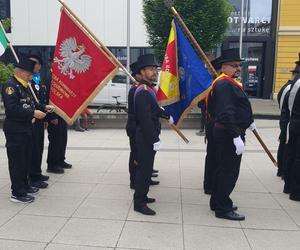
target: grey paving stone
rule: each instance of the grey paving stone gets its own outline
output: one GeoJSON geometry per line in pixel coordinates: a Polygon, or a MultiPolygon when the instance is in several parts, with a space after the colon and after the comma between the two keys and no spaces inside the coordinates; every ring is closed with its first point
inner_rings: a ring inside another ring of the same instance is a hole
{"type": "Polygon", "coordinates": [[[245,232],[246,236],[248,239],[252,248],[252,249],[257,250],[265,249],[280,250],[284,249],[293,250],[298,250],[300,245],[300,232],[290,231],[286,231],[256,230],[252,230],[246,229],[245,232]]]}
{"type": "Polygon", "coordinates": [[[184,225],[184,229],[185,249],[188,250],[202,249],[204,250],[208,249],[225,250],[239,250],[244,249],[242,250],[251,249],[244,234],[242,229],[229,228],[211,227],[207,227],[192,225],[184,225]]]}
{"type": "Polygon", "coordinates": [[[130,207],[132,202],[128,200],[111,200],[95,198],[89,198],[84,201],[77,210],[73,217],[86,218],[105,219],[109,219],[126,220],[129,210],[130,207]]]}
{"type": "Polygon", "coordinates": [[[36,200],[32,203],[28,204],[28,206],[21,211],[20,214],[35,215],[45,216],[70,217],[75,211],[83,200],[83,198],[77,197],[64,197],[44,196],[40,196],[36,198],[36,200]]]}
{"type": "Polygon", "coordinates": [[[41,250],[45,249],[46,245],[46,243],[32,242],[26,241],[22,241],[4,240],[0,240],[0,249],[7,250],[41,250]]]}
{"type": "Polygon", "coordinates": [[[172,249],[176,250],[183,249],[183,242],[182,227],[181,225],[160,223],[134,222],[128,221],[125,225],[120,239],[118,243],[118,247],[122,248],[155,249],[172,249]]]}
{"type": "Polygon", "coordinates": [[[68,219],[63,218],[53,217],[33,216],[29,215],[17,215],[0,228],[0,238],[5,239],[25,240],[30,241],[49,242],[55,235],[63,226],[68,219]]]}
{"type": "Polygon", "coordinates": [[[281,210],[265,209],[243,208],[241,210],[246,217],[246,221],[240,221],[243,228],[259,229],[282,230],[297,230],[299,229],[297,225],[296,225],[285,211],[281,210]]]}
{"type": "Polygon", "coordinates": [[[92,246],[111,247],[115,247],[122,229],[124,221],[109,220],[91,219],[85,219],[71,218],[64,227],[56,236],[53,241],[55,243],[60,243],[78,245],[92,246]]]}

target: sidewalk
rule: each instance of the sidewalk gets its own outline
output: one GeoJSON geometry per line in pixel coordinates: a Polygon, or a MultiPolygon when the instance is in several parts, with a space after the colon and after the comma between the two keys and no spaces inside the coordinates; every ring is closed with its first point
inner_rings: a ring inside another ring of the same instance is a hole
{"type": "MultiPolygon", "coordinates": [[[[172,130],[162,130],[162,150],[156,155],[155,168],[159,169],[159,186],[151,187],[149,197],[154,197],[157,201],[150,205],[158,214],[152,218],[133,212],[132,203],[133,191],[129,188],[128,159],[128,139],[124,130],[114,129],[99,129],[81,133],[70,130],[67,154],[67,161],[73,164],[73,169],[69,170],[63,175],[51,175],[48,189],[41,191],[34,203],[26,205],[16,204],[9,201],[9,179],[3,133],[1,133],[0,160],[0,249],[73,249],[87,250],[100,249],[151,249],[155,250],[166,249],[185,249],[189,250],[202,249],[269,249],[300,249],[300,203],[291,201],[282,193],[283,183],[276,175],[276,170],[251,133],[248,132],[246,153],[243,157],[240,177],[232,197],[240,212],[246,215],[246,220],[241,222],[229,221],[215,218],[208,205],[209,196],[204,194],[202,187],[205,150],[204,138],[195,135],[196,130],[182,130],[190,140],[190,144],[184,144],[172,130]]],[[[262,137],[274,155],[277,149],[278,121],[264,120],[256,120],[257,126],[262,137]]]]}

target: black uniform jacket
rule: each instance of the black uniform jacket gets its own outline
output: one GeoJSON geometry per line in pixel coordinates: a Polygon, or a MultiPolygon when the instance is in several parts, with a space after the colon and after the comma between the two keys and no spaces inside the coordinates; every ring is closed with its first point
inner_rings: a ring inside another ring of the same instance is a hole
{"type": "MultiPolygon", "coordinates": [[[[300,88],[299,88],[295,97],[294,103],[290,119],[290,130],[299,135],[300,135],[300,88]]],[[[300,81],[300,74],[298,74],[293,81],[291,87],[291,91],[297,81],[300,81]]]]}
{"type": "Polygon", "coordinates": [[[126,131],[128,136],[131,137],[135,137],[136,127],[136,120],[134,112],[134,95],[137,88],[137,84],[133,84],[128,93],[128,118],[126,126],[126,131]]]}
{"type": "MultiPolygon", "coordinates": [[[[285,95],[283,100],[282,105],[280,112],[280,118],[279,123],[281,132],[280,135],[279,139],[285,141],[286,139],[287,126],[289,122],[290,118],[290,113],[288,104],[289,94],[290,91],[288,91],[285,95]]],[[[284,89],[294,81],[289,80],[280,90],[277,96],[277,99],[280,107],[280,100],[281,100],[284,89]]]]}
{"type": "Polygon", "coordinates": [[[137,130],[142,133],[144,138],[147,143],[152,144],[159,141],[159,137],[161,126],[159,118],[163,116],[168,117],[165,111],[160,108],[157,102],[155,95],[155,91],[150,89],[151,84],[146,82],[147,81],[142,80],[139,88],[144,88],[141,90],[136,90],[134,97],[134,108],[137,127],[137,130]]]}
{"type": "Polygon", "coordinates": [[[245,92],[233,82],[237,82],[233,79],[226,76],[221,78],[214,84],[213,89],[209,97],[208,107],[210,114],[214,120],[216,125],[215,126],[219,124],[224,127],[232,138],[234,138],[244,134],[244,132],[250,125],[253,121],[253,115],[251,105],[245,92]]]}
{"type": "Polygon", "coordinates": [[[4,123],[3,129],[5,132],[12,133],[27,132],[32,129],[32,121],[35,109],[39,109],[43,110],[43,106],[37,107],[34,102],[33,97],[28,87],[24,87],[15,77],[11,77],[4,85],[2,89],[2,96],[4,104],[6,117],[4,123]]]}

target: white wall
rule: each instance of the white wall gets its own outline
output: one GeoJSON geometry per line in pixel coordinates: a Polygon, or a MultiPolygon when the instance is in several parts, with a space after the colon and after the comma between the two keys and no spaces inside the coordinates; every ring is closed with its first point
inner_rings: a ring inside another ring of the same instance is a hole
{"type": "MultiPolygon", "coordinates": [[[[35,46],[42,46],[55,45],[56,41],[59,21],[61,4],[56,0],[11,0],[12,30],[11,39],[14,45],[35,46]]],[[[68,5],[78,16],[106,46],[126,46],[126,38],[127,0],[64,0],[68,5]]],[[[148,47],[146,29],[143,22],[142,11],[142,0],[130,0],[131,20],[131,47],[148,47]]]]}

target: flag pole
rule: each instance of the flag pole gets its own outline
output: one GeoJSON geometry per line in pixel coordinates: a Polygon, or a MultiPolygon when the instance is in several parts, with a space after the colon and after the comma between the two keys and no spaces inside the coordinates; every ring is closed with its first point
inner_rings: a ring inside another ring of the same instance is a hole
{"type": "Polygon", "coordinates": [[[95,35],[81,20],[66,4],[63,0],[58,0],[63,6],[76,20],[85,30],[101,47],[114,61],[126,74],[133,82],[137,82],[136,81],[126,68],[113,54],[95,35]]]}
{"type": "Polygon", "coordinates": [[[216,78],[218,75],[216,71],[209,60],[204,52],[198,43],[193,35],[188,28],[179,14],[173,5],[173,1],[165,0],[165,3],[166,7],[170,9],[173,14],[175,18],[183,29],[188,38],[191,42],[194,48],[198,54],[203,60],[208,67],[210,71],[214,76],[216,78]]]}
{"type": "Polygon", "coordinates": [[[253,133],[263,148],[273,163],[275,167],[278,167],[277,161],[275,159],[265,144],[262,139],[259,135],[256,129],[252,131],[254,132],[253,133]]]}
{"type": "Polygon", "coordinates": [[[2,24],[1,20],[0,19],[0,23],[1,29],[2,29],[6,39],[8,42],[8,44],[17,62],[18,63],[19,63],[19,59],[13,47],[12,48],[12,44],[11,44],[9,39],[8,38],[6,34],[6,32],[2,24]]]}

